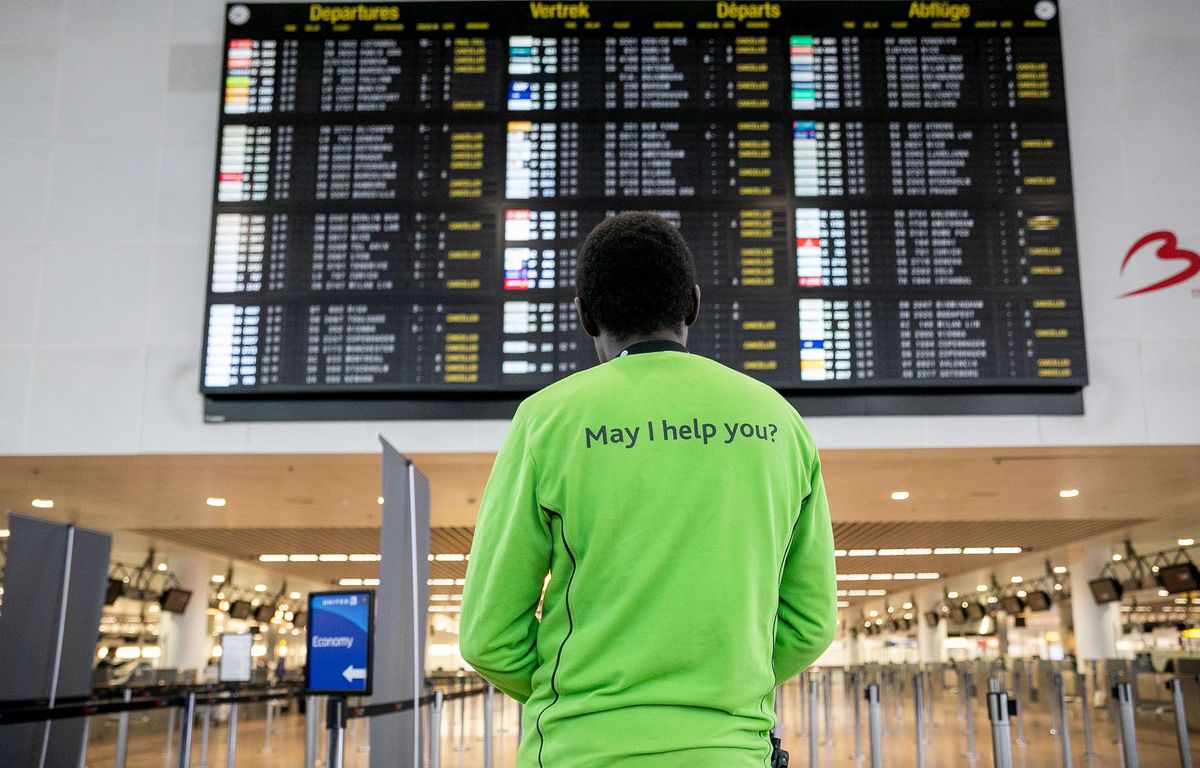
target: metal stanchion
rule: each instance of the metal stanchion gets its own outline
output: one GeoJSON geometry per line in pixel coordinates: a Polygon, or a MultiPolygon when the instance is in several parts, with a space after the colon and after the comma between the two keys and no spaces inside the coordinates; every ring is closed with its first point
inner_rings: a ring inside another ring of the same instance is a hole
{"type": "Polygon", "coordinates": [[[1174,716],[1176,726],[1178,747],[1179,747],[1181,768],[1192,768],[1193,764],[1191,756],[1185,708],[1185,703],[1182,690],[1181,680],[1177,677],[1167,683],[1166,687],[1172,692],[1174,716]]]}
{"type": "Polygon", "coordinates": [[[1139,763],[1136,742],[1136,731],[1133,701],[1129,682],[1118,682],[1113,688],[1112,693],[1119,709],[1120,717],[1118,721],[1124,768],[1139,768],[1139,763]]]}
{"type": "Polygon", "coordinates": [[[179,768],[188,768],[190,764],[190,754],[192,742],[192,734],[196,695],[193,690],[186,695],[182,719],[182,725],[179,746],[179,755],[178,764],[179,768]]]}
{"type": "Polygon", "coordinates": [[[965,716],[967,743],[966,760],[977,760],[975,748],[974,713],[973,705],[974,693],[973,672],[969,669],[965,669],[963,674],[964,692],[963,698],[966,709],[965,716]]]}
{"type": "Polygon", "coordinates": [[[315,696],[305,696],[305,730],[304,753],[304,768],[314,768],[316,759],[316,746],[317,700],[315,696]]]}
{"type": "Polygon", "coordinates": [[[430,713],[429,738],[429,768],[440,768],[441,730],[441,716],[443,701],[443,692],[435,691],[430,713]]]}
{"type": "Polygon", "coordinates": [[[861,748],[862,735],[861,718],[861,700],[860,696],[861,676],[861,672],[852,672],[851,677],[852,693],[854,713],[854,745],[851,757],[855,762],[862,762],[865,757],[861,748]]]}
{"type": "Polygon", "coordinates": [[[818,701],[818,681],[810,675],[808,681],[808,712],[809,748],[810,768],[817,768],[819,764],[818,701]]]}
{"type": "Polygon", "coordinates": [[[802,738],[807,736],[806,697],[808,671],[804,671],[798,679],[797,712],[797,722],[799,734],[802,738]]]}
{"type": "MultiPolygon", "coordinates": [[[[457,723],[459,735],[456,751],[463,752],[469,750],[465,742],[466,696],[459,698],[459,705],[457,723]]],[[[465,680],[460,677],[460,692],[465,690],[465,680]]]]}
{"type": "MultiPolygon", "coordinates": [[[[1022,701],[1028,701],[1028,699],[1022,696],[1022,681],[1028,686],[1028,671],[1026,667],[1026,663],[1022,660],[1017,660],[1014,665],[1013,672],[1013,679],[1014,693],[1017,700],[1022,701]]],[[[1017,733],[1015,741],[1018,747],[1024,747],[1026,743],[1024,736],[1024,728],[1023,726],[1024,716],[1020,707],[1018,707],[1015,717],[1017,724],[1017,733]]]]}
{"type": "Polygon", "coordinates": [[[208,758],[208,751],[210,730],[211,710],[211,705],[207,704],[203,706],[201,715],[202,723],[198,768],[210,768],[208,758]]]}
{"type": "MultiPolygon", "coordinates": [[[[1084,756],[1086,761],[1094,761],[1099,757],[1093,750],[1093,737],[1091,723],[1090,705],[1088,695],[1087,677],[1080,672],[1076,672],[1076,681],[1077,693],[1081,703],[1081,711],[1082,725],[1085,748],[1084,756]]],[[[1094,675],[1094,661],[1092,667],[1094,675]]]]}
{"type": "Polygon", "coordinates": [[[328,734],[327,744],[328,748],[328,756],[327,765],[331,768],[342,768],[343,764],[344,733],[346,722],[345,699],[338,697],[332,697],[329,702],[326,727],[328,734]]]}
{"type": "MultiPolygon", "coordinates": [[[[926,673],[923,678],[923,684],[925,687],[925,695],[927,722],[928,728],[933,729],[937,728],[934,713],[933,699],[934,691],[932,678],[926,673]]],[[[940,676],[940,667],[938,673],[940,676]]]]}
{"type": "Polygon", "coordinates": [[[924,676],[923,672],[916,672],[914,678],[913,688],[914,696],[915,737],[916,741],[916,768],[925,768],[925,731],[924,718],[925,714],[924,703],[924,676]]]}
{"type": "Polygon", "coordinates": [[[1068,711],[1066,706],[1065,685],[1065,680],[1062,672],[1054,672],[1054,678],[1055,694],[1057,699],[1060,716],[1060,741],[1064,768],[1073,768],[1072,752],[1071,747],[1068,716],[1068,711]]]}
{"type": "Polygon", "coordinates": [[[238,704],[235,702],[230,704],[230,709],[228,721],[227,740],[226,768],[234,768],[235,764],[237,731],[238,704]]]}
{"type": "Polygon", "coordinates": [[[890,675],[888,670],[885,668],[880,671],[880,698],[882,721],[882,732],[883,736],[890,736],[891,707],[889,706],[891,694],[891,688],[890,675]]]}
{"type": "Polygon", "coordinates": [[[872,768],[882,768],[883,764],[880,719],[880,690],[878,682],[867,685],[865,697],[868,703],[868,722],[871,764],[872,768]]]}
{"type": "MultiPolygon", "coordinates": [[[[115,768],[125,768],[126,757],[127,755],[129,720],[129,711],[122,711],[118,718],[118,728],[116,744],[115,763],[115,768]]],[[[132,693],[129,689],[125,689],[122,695],[122,702],[128,703],[131,699],[132,693]]]]}
{"type": "Polygon", "coordinates": [[[175,709],[171,708],[168,714],[168,725],[166,738],[166,742],[163,753],[164,757],[170,757],[174,751],[174,740],[177,723],[177,713],[175,709]]]}
{"type": "Polygon", "coordinates": [[[262,751],[264,754],[272,752],[273,710],[273,701],[269,699],[266,703],[264,737],[264,741],[262,751]]]}
{"type": "Polygon", "coordinates": [[[826,747],[832,747],[834,744],[834,739],[832,725],[832,693],[833,687],[832,674],[832,670],[827,669],[824,673],[822,690],[824,701],[824,708],[823,717],[825,738],[822,745],[826,747]]]}
{"type": "Polygon", "coordinates": [[[1007,693],[1002,690],[989,690],[987,697],[989,718],[991,725],[993,751],[995,768],[1012,768],[1012,760],[1010,726],[1009,720],[1010,712],[1010,703],[1007,693]]]}
{"type": "Polygon", "coordinates": [[[517,737],[518,745],[523,737],[523,704],[518,702],[517,710],[518,730],[517,737]]]}
{"type": "Polygon", "coordinates": [[[483,720],[484,730],[484,757],[483,764],[484,768],[492,768],[493,764],[493,706],[494,688],[489,684],[487,687],[484,699],[484,716],[483,720]]]}

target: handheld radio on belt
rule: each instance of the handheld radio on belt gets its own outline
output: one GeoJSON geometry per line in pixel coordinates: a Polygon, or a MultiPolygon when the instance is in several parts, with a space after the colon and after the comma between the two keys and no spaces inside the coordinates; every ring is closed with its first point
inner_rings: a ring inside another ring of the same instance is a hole
{"type": "Polygon", "coordinates": [[[781,739],[773,735],[771,737],[772,749],[771,768],[787,768],[789,765],[789,753],[781,748],[781,739]]]}

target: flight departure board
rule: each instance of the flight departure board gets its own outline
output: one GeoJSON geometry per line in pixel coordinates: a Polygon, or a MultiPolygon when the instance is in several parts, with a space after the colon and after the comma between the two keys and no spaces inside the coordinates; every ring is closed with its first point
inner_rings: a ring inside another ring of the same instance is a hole
{"type": "Polygon", "coordinates": [[[535,2],[228,5],[201,390],[209,396],[371,394],[398,396],[519,396],[595,364],[594,350],[574,315],[575,265],[584,236],[604,218],[629,209],[657,212],[678,227],[694,251],[704,302],[689,348],[786,391],[1077,390],[1087,382],[1057,5],[1049,0],[978,2],[535,2]]]}

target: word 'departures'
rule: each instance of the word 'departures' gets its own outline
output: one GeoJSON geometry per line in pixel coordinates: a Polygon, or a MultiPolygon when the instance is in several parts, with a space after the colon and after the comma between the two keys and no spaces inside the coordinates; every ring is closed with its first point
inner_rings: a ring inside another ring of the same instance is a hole
{"type": "Polygon", "coordinates": [[[774,423],[760,424],[739,421],[705,422],[693,419],[689,422],[673,423],[666,419],[648,421],[637,425],[600,425],[596,427],[585,427],[583,436],[586,448],[597,446],[619,446],[629,449],[648,442],[668,443],[697,441],[705,445],[712,443],[728,445],[738,440],[758,440],[766,442],[775,442],[778,428],[774,423]]]}

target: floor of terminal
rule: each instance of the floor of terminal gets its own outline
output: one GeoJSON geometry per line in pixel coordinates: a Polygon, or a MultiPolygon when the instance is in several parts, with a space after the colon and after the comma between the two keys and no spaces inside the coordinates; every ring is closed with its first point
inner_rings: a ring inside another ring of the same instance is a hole
{"type": "MultiPolygon", "coordinates": [[[[968,759],[965,721],[956,689],[934,687],[932,721],[927,733],[926,766],[993,766],[991,733],[983,694],[974,697],[975,760],[968,759]]],[[[277,718],[268,750],[262,717],[241,720],[238,731],[236,765],[245,768],[293,768],[304,764],[304,719],[295,713],[277,718]]],[[[1060,736],[1052,733],[1048,697],[1043,695],[1039,702],[1023,706],[1023,723],[1012,725],[1013,768],[1058,768],[1063,765],[1060,736]],[[1016,742],[1022,732],[1025,745],[1016,742]]],[[[441,766],[448,768],[483,768],[482,700],[468,699],[462,715],[456,701],[447,703],[442,722],[441,766]]],[[[1123,764],[1110,709],[1091,709],[1094,759],[1086,759],[1080,701],[1067,699],[1072,765],[1096,768],[1120,768],[1123,764]]],[[[910,686],[904,695],[885,696],[881,714],[883,733],[883,764],[889,768],[916,768],[916,747],[910,686]]],[[[819,708],[820,733],[819,766],[853,765],[854,741],[853,700],[845,694],[839,671],[832,686],[831,739],[824,733],[824,706],[819,708]]],[[[1143,708],[1137,714],[1137,741],[1140,764],[1154,768],[1181,765],[1172,715],[1143,708]]],[[[178,757],[165,754],[165,726],[161,725],[153,732],[147,728],[132,730],[126,766],[130,768],[160,768],[177,764],[178,757]]],[[[809,766],[808,740],[802,731],[799,713],[800,684],[795,680],[785,687],[782,714],[784,745],[790,751],[793,765],[809,766]]],[[[513,766],[517,740],[516,703],[497,696],[493,725],[495,729],[495,767],[513,766]]],[[[369,768],[368,735],[362,721],[352,721],[346,733],[345,768],[369,768]]],[[[116,764],[114,740],[94,731],[86,764],[91,768],[110,768],[116,764]]],[[[213,766],[226,766],[226,726],[212,724],[207,762],[213,766]]],[[[861,705],[863,765],[870,765],[866,702],[861,705]]],[[[196,726],[191,765],[200,766],[201,728],[196,726]]],[[[1193,762],[1200,763],[1200,734],[1191,733],[1193,762]]]]}

